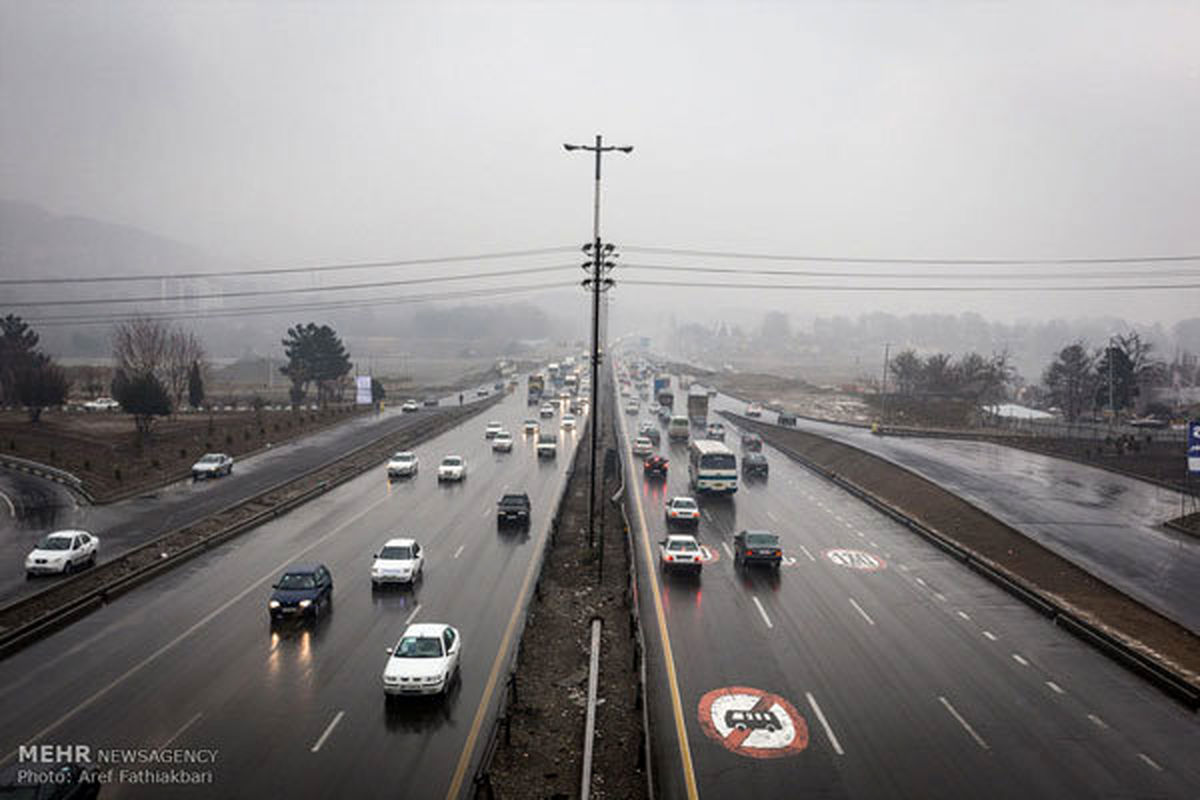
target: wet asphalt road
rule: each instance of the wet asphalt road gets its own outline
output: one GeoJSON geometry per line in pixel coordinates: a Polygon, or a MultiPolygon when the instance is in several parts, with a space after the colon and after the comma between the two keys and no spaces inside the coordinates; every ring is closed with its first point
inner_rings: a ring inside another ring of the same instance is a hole
{"type": "MultiPolygon", "coordinates": [[[[771,477],[743,485],[731,499],[703,498],[698,538],[713,556],[699,579],[660,573],[654,544],[666,531],[662,505],[669,496],[687,493],[686,447],[668,443],[664,433],[662,450],[672,459],[668,483],[633,481],[643,512],[632,524],[649,535],[637,542],[642,615],[649,648],[650,704],[658,782],[667,798],[689,796],[677,719],[682,725],[698,796],[707,798],[876,797],[940,798],[1195,797],[1200,793],[1200,766],[1195,758],[1200,722],[1190,713],[906,530],[767,447],[771,477]],[[736,530],[759,527],[780,534],[788,560],[777,576],[770,570],[735,571],[729,548],[736,530]],[[737,732],[713,723],[713,712],[754,709],[790,719],[795,735],[737,732]],[[659,626],[654,594],[660,595],[667,642],[659,626]],[[669,666],[673,667],[679,702],[677,718],[669,666]],[[828,554],[836,549],[860,551],[868,557],[828,554]]],[[[729,426],[729,446],[740,453],[737,430],[729,426]]],[[[628,432],[636,418],[623,415],[628,432]]]]}
{"type": "MultiPolygon", "coordinates": [[[[436,412],[433,408],[402,415],[398,404],[382,413],[353,420],[293,442],[283,444],[237,462],[231,476],[202,481],[182,480],[117,503],[94,506],[76,500],[71,493],[59,484],[16,472],[0,472],[0,491],[14,493],[26,513],[15,518],[7,514],[7,507],[0,508],[0,603],[6,603],[45,588],[59,576],[42,576],[26,581],[23,559],[45,533],[64,528],[78,528],[94,532],[102,541],[98,560],[102,563],[169,530],[184,526],[328,462],[334,457],[386,435],[401,430],[436,412]]],[[[443,405],[457,404],[456,400],[443,400],[443,405]]]]}
{"type": "MultiPolygon", "coordinates": [[[[16,746],[32,742],[117,747],[211,748],[218,750],[214,784],[190,789],[125,784],[106,788],[103,798],[170,797],[445,797],[469,740],[481,747],[490,726],[491,710],[473,725],[533,559],[544,538],[578,434],[561,432],[559,458],[539,461],[519,424],[528,415],[523,396],[514,395],[480,416],[416,448],[422,466],[414,479],[388,484],[382,467],[132,592],[0,663],[0,752],[12,759],[16,746]],[[380,679],[387,654],[408,620],[453,623],[463,634],[461,678],[447,699],[385,704],[380,679]],[[327,563],[335,580],[333,612],[315,624],[270,628],[266,608],[271,583],[288,563],[301,560],[327,563]],[[373,592],[368,575],[371,555],[388,537],[414,535],[426,548],[425,577],[413,588],[373,592]],[[528,491],[534,507],[530,530],[496,529],[495,502],[504,489],[528,491]],[[437,485],[436,462],[451,451],[465,456],[470,472],[462,484],[437,485]],[[517,439],[512,453],[493,454],[482,430],[489,419],[502,420],[517,439]]],[[[468,786],[475,767],[462,771],[468,786]]]]}
{"type": "MultiPolygon", "coordinates": [[[[1162,522],[1180,515],[1180,492],[1090,466],[986,442],[904,437],[880,437],[861,429],[799,419],[798,427],[857,447],[905,467],[959,495],[1067,559],[1193,631],[1200,633],[1200,541],[1162,526],[1162,522]]],[[[720,394],[713,402],[715,408],[741,414],[746,404],[720,394]]],[[[764,412],[763,421],[776,423],[775,412],[764,412]]]]}

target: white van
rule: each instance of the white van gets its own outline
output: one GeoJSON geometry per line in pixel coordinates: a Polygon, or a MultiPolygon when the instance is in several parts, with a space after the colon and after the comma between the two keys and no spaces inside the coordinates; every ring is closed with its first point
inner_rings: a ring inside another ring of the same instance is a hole
{"type": "Polygon", "coordinates": [[[672,415],[668,423],[667,430],[669,439],[678,439],[687,440],[689,437],[689,420],[687,416],[672,415]]]}

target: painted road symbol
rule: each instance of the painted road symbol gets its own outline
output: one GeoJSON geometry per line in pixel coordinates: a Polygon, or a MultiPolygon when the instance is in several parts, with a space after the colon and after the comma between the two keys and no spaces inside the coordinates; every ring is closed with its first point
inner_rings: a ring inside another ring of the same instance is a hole
{"type": "Polygon", "coordinates": [[[781,557],[781,561],[782,565],[787,566],[792,566],[796,564],[798,559],[785,555],[781,557]]]}
{"type": "Polygon", "coordinates": [[[807,747],[809,738],[807,724],[794,706],[780,696],[750,687],[734,686],[714,690],[705,694],[699,702],[698,715],[700,725],[707,735],[735,754],[756,758],[777,758],[797,754],[807,747]]]}
{"type": "Polygon", "coordinates": [[[700,545],[701,557],[701,562],[705,564],[713,563],[719,560],[720,558],[719,552],[714,548],[707,545],[700,545]]]}
{"type": "Polygon", "coordinates": [[[834,563],[840,566],[863,571],[877,571],[886,568],[886,562],[881,558],[870,553],[862,551],[846,549],[831,549],[826,552],[826,557],[834,563]]]}

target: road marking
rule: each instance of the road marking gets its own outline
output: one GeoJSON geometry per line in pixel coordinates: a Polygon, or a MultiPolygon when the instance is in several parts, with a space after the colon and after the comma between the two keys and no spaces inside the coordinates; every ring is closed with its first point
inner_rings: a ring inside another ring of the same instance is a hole
{"type": "Polygon", "coordinates": [[[405,620],[405,626],[409,625],[414,617],[418,614],[421,608],[421,604],[419,602],[413,609],[412,611],[405,620]]]}
{"type": "Polygon", "coordinates": [[[1154,769],[1158,771],[1162,771],[1162,767],[1149,757],[1145,754],[1139,752],[1137,755],[1142,761],[1154,769]]]}
{"type": "Polygon", "coordinates": [[[909,569],[906,565],[897,563],[897,565],[900,570],[907,572],[909,571],[909,569]]]}
{"type": "Polygon", "coordinates": [[[990,749],[987,744],[972,727],[958,712],[945,697],[939,695],[939,700],[949,712],[972,737],[982,749],[986,750],[990,749]]]}
{"type": "Polygon", "coordinates": [[[998,637],[990,631],[985,630],[981,632],[986,638],[993,642],[998,640],[998,637]]]}
{"type": "Polygon", "coordinates": [[[870,540],[869,543],[872,547],[877,548],[879,547],[878,543],[873,540],[870,540]]]}
{"type": "Polygon", "coordinates": [[[202,713],[198,712],[171,736],[163,743],[159,746],[158,750],[164,750],[168,748],[170,744],[174,742],[185,731],[201,718],[202,713]]]}
{"type": "Polygon", "coordinates": [[[1045,681],[1046,684],[1051,690],[1060,695],[1065,694],[1065,690],[1052,681],[1045,681]]]}
{"type": "Polygon", "coordinates": [[[1013,653],[1012,657],[1015,661],[1023,666],[1028,666],[1029,662],[1025,659],[1018,653],[1013,653]]]}
{"type": "Polygon", "coordinates": [[[850,529],[854,529],[854,526],[852,522],[848,521],[844,521],[845,526],[850,529]]]}
{"type": "Polygon", "coordinates": [[[804,545],[800,545],[801,549],[808,558],[812,561],[816,561],[815,557],[812,555],[804,545]]]}
{"type": "Polygon", "coordinates": [[[319,751],[334,729],[340,722],[344,715],[344,711],[339,711],[332,720],[316,742],[311,748],[309,752],[316,753],[319,751]]]}
{"type": "Polygon", "coordinates": [[[707,509],[702,509],[701,512],[704,518],[710,522],[712,521],[711,515],[707,509]]]}
{"type": "Polygon", "coordinates": [[[730,546],[727,542],[721,542],[724,548],[731,559],[734,559],[734,554],[730,546]]]}
{"type": "Polygon", "coordinates": [[[861,531],[855,530],[854,532],[861,538],[865,538],[865,534],[861,531]]]}
{"type": "Polygon", "coordinates": [[[779,520],[778,516],[772,511],[769,510],[766,512],[768,517],[774,521],[778,522],[779,520]]]}
{"type": "Polygon", "coordinates": [[[972,618],[964,611],[959,610],[955,613],[961,618],[968,621],[972,618]]]}
{"type": "Polygon", "coordinates": [[[465,545],[460,545],[460,546],[453,555],[453,559],[458,559],[464,549],[465,545]]]}
{"type": "Polygon", "coordinates": [[[936,599],[943,602],[946,601],[946,597],[943,593],[939,592],[935,592],[934,595],[936,599]]]}
{"type": "Polygon", "coordinates": [[[842,516],[835,514],[835,518],[837,521],[847,523],[845,524],[850,525],[850,523],[846,522],[842,516]]]}
{"type": "Polygon", "coordinates": [[[1102,729],[1108,729],[1108,724],[1102,719],[1094,714],[1089,713],[1087,716],[1092,722],[1102,729]]]}
{"type": "Polygon", "coordinates": [[[3,498],[9,509],[10,515],[15,519],[16,516],[15,511],[15,507],[12,501],[6,493],[0,492],[0,498],[3,498]]]}
{"type": "Polygon", "coordinates": [[[490,515],[495,512],[494,511],[493,509],[489,508],[484,508],[482,517],[483,516],[485,517],[490,515]]]}
{"type": "Polygon", "coordinates": [[[848,599],[849,601],[863,618],[871,625],[876,625],[872,619],[852,597],[848,599]]]}
{"type": "Polygon", "coordinates": [[[833,748],[838,755],[844,755],[844,752],[839,742],[826,718],[814,697],[810,692],[806,692],[806,696],[814,712],[821,723],[833,748]]]}
{"type": "MultiPolygon", "coordinates": [[[[631,492],[642,531],[641,541],[660,638],[662,645],[677,739],[679,743],[679,754],[685,785],[686,797],[690,800],[699,800],[698,791],[679,689],[679,685],[662,600],[662,594],[656,570],[650,567],[654,562],[649,539],[649,527],[646,521],[641,492],[631,492]]],[[[617,416],[627,454],[632,460],[623,414],[617,416]]],[[[458,791],[461,786],[462,776],[458,775],[447,796],[448,800],[457,800],[458,791]]],[[[461,771],[465,772],[466,764],[460,762],[461,771]]]]}
{"type": "Polygon", "coordinates": [[[922,578],[918,577],[915,579],[916,583],[917,583],[923,587],[927,587],[925,582],[922,578]]]}
{"type": "MultiPolygon", "coordinates": [[[[369,505],[357,514],[349,518],[326,534],[280,563],[270,571],[156,650],[29,738],[25,744],[35,743],[92,705],[102,697],[190,636],[211,621],[277,575],[288,566],[301,560],[303,556],[338,535],[345,529],[387,501],[388,497],[383,497],[369,505]]],[[[0,768],[17,756],[18,750],[13,750],[0,760],[0,768]]]]}
{"type": "Polygon", "coordinates": [[[764,608],[757,597],[751,597],[766,625],[770,629],[774,627],[764,608]]]}

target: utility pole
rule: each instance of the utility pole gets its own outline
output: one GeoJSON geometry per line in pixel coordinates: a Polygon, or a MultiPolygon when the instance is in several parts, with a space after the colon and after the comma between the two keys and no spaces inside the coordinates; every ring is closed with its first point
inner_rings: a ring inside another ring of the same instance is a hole
{"type": "Polygon", "coordinates": [[[1112,344],[1113,338],[1110,336],[1108,344],[1108,351],[1107,355],[1109,378],[1109,399],[1110,417],[1109,424],[1110,428],[1115,427],[1116,421],[1116,412],[1114,398],[1113,363],[1114,359],[1114,349],[1112,344]]]}
{"type": "Polygon", "coordinates": [[[890,342],[885,343],[885,356],[882,379],[881,417],[880,427],[882,428],[886,423],[887,399],[887,380],[890,350],[890,342]]]}
{"type": "Polygon", "coordinates": [[[627,154],[633,151],[633,146],[603,146],[601,135],[597,134],[594,145],[563,144],[567,151],[583,150],[595,152],[595,177],[593,241],[583,247],[583,251],[591,255],[591,262],[583,264],[584,270],[591,268],[591,276],[582,282],[583,287],[592,291],[592,331],[590,399],[590,462],[589,485],[588,543],[590,548],[595,546],[596,456],[599,422],[601,418],[598,400],[599,396],[600,326],[600,294],[612,285],[612,280],[603,276],[615,265],[606,259],[610,256],[614,257],[612,244],[602,244],[600,236],[600,200],[602,155],[606,152],[619,151],[627,154]]]}

